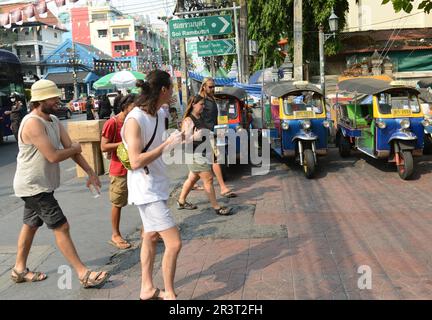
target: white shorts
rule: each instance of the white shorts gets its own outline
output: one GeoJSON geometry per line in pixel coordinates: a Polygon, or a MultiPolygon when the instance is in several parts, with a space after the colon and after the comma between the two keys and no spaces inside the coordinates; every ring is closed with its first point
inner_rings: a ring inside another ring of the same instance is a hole
{"type": "Polygon", "coordinates": [[[167,205],[166,201],[161,200],[154,202],[137,206],[140,214],[145,232],[155,232],[164,231],[175,226],[175,222],[170,210],[167,205]]]}

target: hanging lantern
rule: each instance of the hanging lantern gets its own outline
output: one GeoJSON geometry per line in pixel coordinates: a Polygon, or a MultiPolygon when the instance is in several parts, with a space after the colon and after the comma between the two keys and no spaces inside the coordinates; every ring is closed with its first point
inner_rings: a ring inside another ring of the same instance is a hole
{"type": "Polygon", "coordinates": [[[16,9],[11,12],[11,23],[17,24],[18,25],[22,25],[23,23],[23,17],[21,9],[16,9]]]}
{"type": "Polygon", "coordinates": [[[36,21],[35,13],[35,9],[33,5],[28,5],[30,6],[26,6],[23,10],[23,13],[27,20],[27,21],[32,22],[36,21]]]}
{"type": "Polygon", "coordinates": [[[36,4],[36,12],[38,13],[39,17],[43,18],[47,18],[48,15],[47,10],[47,5],[45,1],[43,0],[36,4]]]}

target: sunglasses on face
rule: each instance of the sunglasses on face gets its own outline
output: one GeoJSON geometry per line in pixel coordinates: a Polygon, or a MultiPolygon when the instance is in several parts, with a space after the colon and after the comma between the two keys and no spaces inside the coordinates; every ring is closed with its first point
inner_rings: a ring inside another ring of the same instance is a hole
{"type": "Polygon", "coordinates": [[[209,89],[214,89],[216,87],[214,86],[208,86],[209,89]]]}

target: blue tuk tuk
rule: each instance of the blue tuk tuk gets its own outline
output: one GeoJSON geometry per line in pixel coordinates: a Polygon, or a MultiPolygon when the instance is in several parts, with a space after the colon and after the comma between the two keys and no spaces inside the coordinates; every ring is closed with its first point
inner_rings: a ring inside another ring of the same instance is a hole
{"type": "Polygon", "coordinates": [[[341,156],[346,157],[350,155],[351,149],[355,148],[369,156],[378,159],[385,159],[396,164],[399,177],[405,180],[411,176],[414,170],[413,155],[422,155],[423,151],[425,127],[429,127],[429,121],[425,119],[421,109],[418,97],[419,91],[413,87],[399,81],[390,82],[377,79],[363,77],[343,80],[338,83],[338,91],[352,93],[354,98],[347,104],[337,104],[337,132],[336,141],[341,156]]]}
{"type": "Polygon", "coordinates": [[[299,162],[303,169],[304,173],[307,178],[312,178],[316,170],[317,162],[317,155],[327,155],[328,130],[330,123],[326,118],[325,104],[321,90],[316,86],[305,81],[287,82],[272,83],[264,86],[264,91],[271,101],[271,115],[273,123],[273,128],[270,128],[271,146],[274,151],[281,157],[295,157],[299,162]]]}

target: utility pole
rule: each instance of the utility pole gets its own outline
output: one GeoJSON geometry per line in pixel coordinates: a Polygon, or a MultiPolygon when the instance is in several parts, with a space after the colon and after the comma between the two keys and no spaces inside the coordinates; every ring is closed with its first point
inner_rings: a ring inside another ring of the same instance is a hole
{"type": "Polygon", "coordinates": [[[73,90],[74,100],[78,99],[78,85],[77,81],[76,64],[76,49],[74,41],[72,37],[72,57],[73,75],[73,90]]]}
{"type": "Polygon", "coordinates": [[[303,44],[302,25],[303,21],[302,16],[302,0],[294,0],[294,59],[294,80],[299,81],[303,80],[303,44]]]}
{"type": "MultiPolygon", "coordinates": [[[[212,77],[215,78],[216,76],[215,58],[214,56],[210,56],[210,72],[212,77]]],[[[210,4],[213,9],[215,6],[215,2],[214,0],[210,0],[210,4]]],[[[209,36],[209,40],[211,41],[214,40],[213,36],[209,36]]]]}
{"type": "Polygon", "coordinates": [[[249,74],[249,48],[248,27],[248,23],[247,25],[248,17],[247,0],[239,0],[240,8],[240,39],[241,59],[241,69],[240,67],[241,72],[240,81],[244,83],[248,82],[249,74]]]}
{"type": "MultiPolygon", "coordinates": [[[[188,92],[187,88],[188,80],[187,59],[186,46],[186,42],[185,38],[181,38],[183,39],[180,39],[180,51],[181,65],[182,75],[183,73],[182,80],[182,102],[183,110],[185,110],[188,102],[188,92]]],[[[184,10],[184,0],[178,0],[178,7],[179,11],[183,12],[184,10]]]]}

